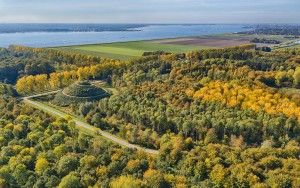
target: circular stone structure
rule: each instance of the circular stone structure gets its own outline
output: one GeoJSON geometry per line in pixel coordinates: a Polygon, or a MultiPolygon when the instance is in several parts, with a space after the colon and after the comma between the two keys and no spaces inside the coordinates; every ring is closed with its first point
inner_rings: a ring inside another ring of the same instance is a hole
{"type": "Polygon", "coordinates": [[[73,84],[61,91],[62,92],[57,93],[53,101],[55,105],[56,104],[62,106],[67,106],[73,103],[92,102],[109,96],[109,93],[104,90],[104,89],[97,87],[89,82],[87,81],[81,81],[73,84]]]}

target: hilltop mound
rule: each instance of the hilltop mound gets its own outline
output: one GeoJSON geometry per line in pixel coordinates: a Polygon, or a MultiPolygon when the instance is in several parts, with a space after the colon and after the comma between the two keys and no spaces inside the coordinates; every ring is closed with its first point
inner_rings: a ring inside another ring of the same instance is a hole
{"type": "Polygon", "coordinates": [[[89,82],[85,81],[80,81],[82,82],[77,82],[64,89],[64,90],[58,93],[55,97],[53,101],[54,103],[61,106],[65,106],[69,105],[73,103],[90,102],[92,101],[99,100],[108,96],[110,95],[103,89],[98,87],[97,87],[89,82]]]}

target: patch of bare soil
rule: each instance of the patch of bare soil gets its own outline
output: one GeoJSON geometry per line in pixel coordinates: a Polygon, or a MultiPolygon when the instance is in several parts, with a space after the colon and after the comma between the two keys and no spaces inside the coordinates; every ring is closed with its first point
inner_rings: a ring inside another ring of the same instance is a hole
{"type": "Polygon", "coordinates": [[[160,43],[165,44],[169,44],[188,45],[200,46],[217,47],[223,47],[236,46],[250,43],[249,40],[240,38],[233,39],[231,38],[206,38],[196,37],[194,38],[182,38],[170,40],[162,41],[160,41],[160,43]]]}

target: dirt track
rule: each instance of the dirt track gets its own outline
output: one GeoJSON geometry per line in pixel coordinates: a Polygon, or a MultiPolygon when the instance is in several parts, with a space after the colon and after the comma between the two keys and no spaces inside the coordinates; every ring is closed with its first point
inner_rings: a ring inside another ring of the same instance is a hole
{"type": "MultiPolygon", "coordinates": [[[[80,119],[75,117],[71,117],[73,121],[74,121],[76,125],[82,128],[95,133],[102,136],[104,138],[120,145],[124,147],[126,147],[143,151],[149,154],[153,154],[156,155],[160,152],[157,150],[141,147],[141,146],[129,143],[125,140],[109,133],[101,130],[85,122],[80,119]]],[[[60,91],[52,91],[54,92],[49,92],[41,94],[26,97],[22,98],[25,103],[33,107],[43,111],[51,115],[58,117],[64,118],[68,116],[70,117],[68,114],[45,104],[32,100],[32,98],[43,96],[59,92],[60,91]]]]}

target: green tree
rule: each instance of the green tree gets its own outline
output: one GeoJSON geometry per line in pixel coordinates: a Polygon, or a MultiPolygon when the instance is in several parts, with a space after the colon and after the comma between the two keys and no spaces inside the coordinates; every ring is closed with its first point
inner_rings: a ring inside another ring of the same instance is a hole
{"type": "Polygon", "coordinates": [[[62,178],[62,179],[59,185],[58,184],[58,188],[81,188],[82,186],[80,180],[80,178],[73,172],[71,172],[71,173],[62,178]]]}
{"type": "Polygon", "coordinates": [[[148,187],[157,188],[163,188],[170,187],[166,181],[165,180],[163,175],[160,171],[151,169],[147,170],[144,174],[144,176],[143,176],[146,181],[147,188],[148,187]]]}
{"type": "Polygon", "coordinates": [[[41,157],[42,158],[37,159],[36,163],[35,168],[36,173],[40,175],[49,167],[49,163],[45,158],[41,157]]]}
{"type": "Polygon", "coordinates": [[[18,164],[14,170],[13,172],[13,176],[14,176],[16,180],[19,185],[25,185],[28,179],[29,175],[29,171],[27,170],[25,165],[23,164],[18,164]]]}
{"type": "Polygon", "coordinates": [[[224,187],[226,183],[228,174],[228,170],[223,167],[222,165],[218,164],[214,166],[210,174],[210,177],[212,181],[216,186],[220,187],[224,187]]]}
{"type": "Polygon", "coordinates": [[[300,86],[300,67],[297,67],[293,75],[294,81],[294,83],[295,87],[299,88],[300,86]]]}
{"type": "Polygon", "coordinates": [[[113,180],[112,180],[110,184],[111,188],[140,188],[142,184],[142,182],[138,179],[136,179],[131,176],[121,176],[117,178],[113,180]]]}
{"type": "Polygon", "coordinates": [[[205,137],[204,143],[206,144],[213,143],[217,143],[218,141],[218,139],[216,133],[214,129],[209,129],[205,137]]]}
{"type": "Polygon", "coordinates": [[[57,167],[59,174],[64,175],[66,175],[72,171],[73,171],[77,169],[79,165],[79,161],[77,156],[74,154],[68,154],[68,155],[61,157],[62,158],[58,161],[58,165],[57,167]]]}

